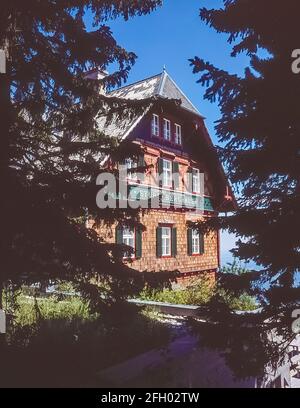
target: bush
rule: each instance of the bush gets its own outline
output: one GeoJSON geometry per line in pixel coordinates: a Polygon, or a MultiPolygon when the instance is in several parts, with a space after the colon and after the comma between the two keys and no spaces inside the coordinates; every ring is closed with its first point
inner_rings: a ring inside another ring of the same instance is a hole
{"type": "Polygon", "coordinates": [[[145,288],[140,295],[140,299],[145,300],[150,300],[155,301],[175,304],[194,305],[202,305],[208,303],[213,295],[214,289],[211,280],[203,278],[194,281],[187,287],[183,289],[172,289],[154,290],[149,288],[145,288]]]}
{"type": "Polygon", "coordinates": [[[228,291],[226,291],[216,282],[214,285],[210,279],[203,278],[193,281],[189,286],[185,288],[157,290],[153,290],[149,288],[145,288],[141,293],[139,297],[142,300],[154,301],[174,304],[193,305],[197,305],[202,306],[207,305],[217,299],[219,303],[222,303],[232,310],[248,311],[255,310],[257,306],[255,299],[245,293],[240,296],[235,296],[228,291]]]}

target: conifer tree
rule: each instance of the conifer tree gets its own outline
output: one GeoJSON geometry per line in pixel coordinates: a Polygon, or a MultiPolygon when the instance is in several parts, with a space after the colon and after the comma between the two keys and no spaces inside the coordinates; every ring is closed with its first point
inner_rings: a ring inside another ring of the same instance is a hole
{"type": "MultiPolygon", "coordinates": [[[[239,209],[234,213],[213,220],[206,227],[226,228],[240,237],[234,255],[245,261],[253,261],[260,266],[260,284],[255,287],[264,310],[255,320],[265,331],[265,321],[287,340],[293,335],[291,329],[292,311],[299,308],[300,294],[299,280],[296,276],[300,266],[300,178],[300,118],[299,111],[300,89],[300,75],[295,74],[292,69],[292,51],[300,48],[298,18],[300,10],[299,0],[282,1],[278,0],[225,0],[221,9],[201,9],[200,18],[219,33],[226,34],[232,47],[232,58],[244,52],[248,55],[250,62],[243,75],[228,72],[198,57],[192,59],[193,72],[200,75],[198,82],[207,88],[205,96],[211,102],[218,102],[222,115],[215,127],[221,144],[220,153],[236,192],[238,199],[239,209]]],[[[236,279],[230,278],[228,285],[237,285],[236,279]]],[[[245,275],[242,282],[245,286],[245,275]]]]}
{"type": "Polygon", "coordinates": [[[117,143],[96,129],[96,115],[128,113],[145,108],[141,105],[106,97],[100,90],[100,86],[109,89],[124,82],[136,58],[135,54],[127,51],[117,43],[109,26],[109,21],[118,18],[128,19],[134,16],[147,14],[161,4],[160,0],[121,1],[117,0],[29,0],[12,0],[0,4],[0,47],[6,51],[6,73],[0,75],[0,105],[1,115],[0,158],[1,209],[0,264],[0,287],[6,282],[23,283],[44,282],[60,279],[73,281],[98,307],[104,303],[113,304],[133,291],[135,274],[123,265],[121,258],[110,245],[104,244],[94,230],[86,228],[84,222],[86,214],[108,222],[127,219],[131,214],[114,211],[102,211],[96,207],[96,177],[100,170],[100,161],[106,154],[115,152],[117,143]],[[98,86],[83,77],[87,70],[96,68],[103,71],[109,66],[114,66],[116,70],[98,82],[98,86]],[[93,21],[93,31],[88,31],[85,24],[86,11],[91,14],[93,21]],[[103,287],[92,284],[100,279],[103,287]]]}

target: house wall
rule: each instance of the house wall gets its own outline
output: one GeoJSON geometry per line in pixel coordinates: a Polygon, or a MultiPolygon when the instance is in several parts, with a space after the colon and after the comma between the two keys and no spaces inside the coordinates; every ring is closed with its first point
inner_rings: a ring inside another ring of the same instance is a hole
{"type": "MultiPolygon", "coordinates": [[[[145,229],[142,233],[142,258],[131,261],[131,267],[140,271],[152,271],[156,272],[164,270],[172,271],[177,270],[184,274],[186,273],[189,275],[196,272],[207,271],[214,273],[218,267],[218,233],[214,231],[204,236],[204,254],[189,256],[187,249],[187,227],[186,222],[198,220],[200,217],[186,213],[158,210],[151,210],[140,217],[140,221],[144,225],[145,229]],[[157,258],[156,251],[156,229],[161,224],[169,224],[177,228],[177,253],[176,257],[162,258],[157,258]]],[[[108,242],[115,242],[116,237],[115,233],[116,227],[116,223],[110,227],[101,226],[98,230],[99,234],[108,242]]]]}
{"type": "Polygon", "coordinates": [[[198,168],[200,172],[204,174],[204,192],[205,196],[213,198],[214,191],[210,176],[206,168],[204,163],[200,162],[196,162],[192,160],[187,156],[181,155],[180,152],[173,152],[169,150],[165,149],[161,146],[153,144],[143,142],[141,144],[145,151],[144,157],[145,163],[148,167],[148,169],[145,174],[142,183],[143,184],[155,186],[158,175],[158,158],[160,157],[174,161],[179,162],[179,187],[176,191],[186,192],[188,168],[191,167],[198,168]]]}
{"type": "MultiPolygon", "coordinates": [[[[192,256],[188,254],[187,241],[187,221],[198,221],[203,217],[212,216],[213,212],[197,212],[185,210],[151,208],[141,215],[141,223],[146,227],[142,234],[142,257],[138,259],[133,259],[131,265],[135,269],[141,271],[152,271],[156,272],[165,270],[169,271],[178,270],[183,274],[182,279],[189,278],[195,274],[205,271],[214,275],[219,265],[219,237],[218,232],[212,232],[206,235],[204,241],[204,254],[192,256]],[[161,224],[168,224],[177,228],[177,257],[158,258],[156,254],[156,229],[161,224]]],[[[159,157],[175,161],[179,164],[179,185],[176,191],[187,192],[187,175],[189,167],[198,168],[204,175],[204,195],[214,200],[214,185],[206,166],[205,157],[194,158],[190,151],[189,137],[190,125],[185,117],[176,116],[166,112],[156,112],[160,118],[161,130],[161,137],[152,137],[151,130],[152,111],[136,126],[129,137],[134,143],[138,143],[143,147],[145,164],[149,167],[142,180],[128,180],[130,184],[157,186],[158,162],[159,157]],[[172,142],[163,140],[163,118],[169,119],[171,123],[171,132],[174,133],[174,123],[181,124],[183,145],[179,146],[172,142]]],[[[108,242],[115,242],[116,238],[115,234],[116,224],[111,227],[101,226],[97,232],[108,242]]],[[[201,122],[199,118],[199,127],[201,122]]]]}

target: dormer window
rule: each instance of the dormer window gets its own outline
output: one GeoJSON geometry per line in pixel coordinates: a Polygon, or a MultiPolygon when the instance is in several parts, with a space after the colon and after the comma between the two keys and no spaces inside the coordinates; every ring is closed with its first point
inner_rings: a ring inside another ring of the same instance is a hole
{"type": "Polygon", "coordinates": [[[175,143],[178,145],[182,145],[182,130],[181,125],[177,124],[175,124],[175,143]]]}
{"type": "Polygon", "coordinates": [[[155,114],[153,114],[152,121],[152,136],[159,137],[160,134],[159,129],[159,116],[155,114]]]}
{"type": "Polygon", "coordinates": [[[164,118],[164,128],[163,126],[164,132],[164,139],[168,141],[172,140],[171,139],[171,124],[170,120],[164,118]]]}

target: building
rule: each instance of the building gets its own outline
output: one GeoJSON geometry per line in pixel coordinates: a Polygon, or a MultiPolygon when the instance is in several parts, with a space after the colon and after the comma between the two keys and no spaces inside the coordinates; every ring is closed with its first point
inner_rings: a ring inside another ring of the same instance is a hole
{"type": "Polygon", "coordinates": [[[220,237],[218,231],[203,234],[189,224],[225,211],[231,211],[235,206],[235,200],[205,125],[203,117],[171,78],[165,69],[162,73],[110,92],[109,96],[118,98],[149,101],[149,106],[141,114],[121,120],[107,121],[105,116],[98,117],[99,128],[109,135],[116,137],[121,141],[130,141],[140,146],[144,154],[138,160],[128,159],[123,163],[111,163],[108,159],[106,162],[115,167],[125,164],[131,171],[128,175],[128,193],[132,192],[134,197],[143,197],[145,202],[154,196],[159,197],[159,204],[140,215],[140,220],[145,229],[134,229],[121,225],[106,226],[100,227],[100,234],[109,242],[123,243],[132,248],[132,252],[124,256],[130,258],[131,267],[140,271],[179,271],[182,278],[188,278],[205,272],[215,274],[220,264],[220,237]],[[146,166],[146,171],[141,175],[135,174],[133,169],[146,166]]]}

